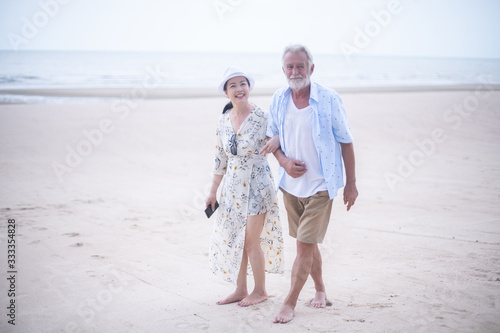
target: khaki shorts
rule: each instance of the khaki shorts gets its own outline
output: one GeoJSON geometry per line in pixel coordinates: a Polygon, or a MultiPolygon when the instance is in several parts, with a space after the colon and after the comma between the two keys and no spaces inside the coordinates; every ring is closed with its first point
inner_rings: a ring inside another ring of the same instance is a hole
{"type": "Polygon", "coordinates": [[[308,198],[299,198],[292,195],[281,189],[283,193],[284,202],[288,217],[289,231],[289,235],[304,243],[322,243],[326,233],[331,213],[333,200],[329,198],[328,191],[321,191],[308,198]]]}

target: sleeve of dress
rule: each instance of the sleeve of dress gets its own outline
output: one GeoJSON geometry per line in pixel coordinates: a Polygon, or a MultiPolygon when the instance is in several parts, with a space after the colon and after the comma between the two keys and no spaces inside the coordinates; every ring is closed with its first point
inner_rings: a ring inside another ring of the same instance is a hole
{"type": "Polygon", "coordinates": [[[337,142],[344,143],[349,143],[353,142],[353,137],[350,130],[348,121],[346,113],[342,100],[338,94],[334,94],[331,96],[332,112],[332,117],[333,133],[337,142]]]}
{"type": "Polygon", "coordinates": [[[221,122],[219,122],[216,132],[216,145],[215,162],[214,169],[213,173],[216,174],[221,175],[225,175],[227,167],[227,161],[228,159],[226,154],[224,150],[223,144],[221,138],[221,122]]]}
{"type": "Polygon", "coordinates": [[[260,127],[259,131],[257,152],[259,152],[264,146],[267,142],[267,133],[269,118],[269,112],[264,112],[263,110],[259,110],[262,112],[262,118],[263,126],[260,127]]]}

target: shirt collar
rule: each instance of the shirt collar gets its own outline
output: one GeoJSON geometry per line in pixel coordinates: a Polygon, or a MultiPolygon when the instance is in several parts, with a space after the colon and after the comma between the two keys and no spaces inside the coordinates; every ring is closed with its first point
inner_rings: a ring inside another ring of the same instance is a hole
{"type": "Polygon", "coordinates": [[[318,96],[319,92],[318,93],[318,88],[317,84],[312,81],[311,80],[310,87],[310,101],[311,99],[314,100],[317,104],[318,100],[318,96]]]}

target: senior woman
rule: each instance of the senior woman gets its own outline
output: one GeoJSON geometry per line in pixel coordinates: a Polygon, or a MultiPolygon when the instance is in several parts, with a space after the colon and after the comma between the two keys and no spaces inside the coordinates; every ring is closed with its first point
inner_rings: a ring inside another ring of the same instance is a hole
{"type": "Polygon", "coordinates": [[[216,134],[216,152],[214,174],[210,193],[206,200],[206,206],[216,210],[218,188],[224,178],[218,202],[219,206],[210,243],[209,258],[210,267],[215,274],[236,285],[236,290],[216,304],[226,304],[237,302],[241,306],[248,306],[265,301],[268,297],[265,286],[265,273],[283,273],[283,240],[274,182],[266,157],[259,153],[266,143],[267,114],[257,106],[249,102],[250,92],[254,86],[254,80],[239,68],[229,67],[225,72],[218,91],[230,99],[219,119],[216,134]],[[247,290],[247,274],[249,262],[254,279],[254,289],[250,295],[247,290]]]}

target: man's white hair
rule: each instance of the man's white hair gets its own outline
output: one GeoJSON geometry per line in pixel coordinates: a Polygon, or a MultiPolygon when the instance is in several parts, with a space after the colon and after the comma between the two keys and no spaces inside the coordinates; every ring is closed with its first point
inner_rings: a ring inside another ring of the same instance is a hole
{"type": "Polygon", "coordinates": [[[308,71],[310,71],[312,67],[313,63],[313,58],[311,53],[308,48],[302,45],[298,44],[297,44],[286,46],[283,52],[282,59],[282,63],[284,67],[285,63],[284,65],[284,59],[286,55],[286,54],[290,52],[295,54],[300,52],[304,52],[306,54],[308,63],[308,71]]]}

